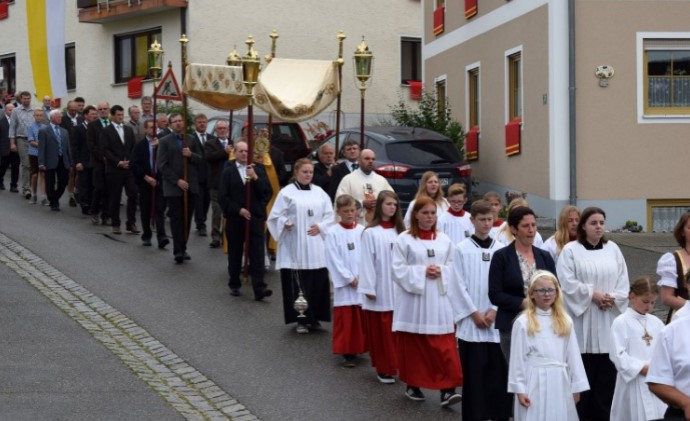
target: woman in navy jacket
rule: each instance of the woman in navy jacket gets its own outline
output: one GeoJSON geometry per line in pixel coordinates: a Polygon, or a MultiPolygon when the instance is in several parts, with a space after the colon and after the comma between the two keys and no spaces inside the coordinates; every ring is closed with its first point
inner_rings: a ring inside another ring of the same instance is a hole
{"type": "Polygon", "coordinates": [[[498,308],[494,327],[499,330],[502,350],[507,362],[509,360],[511,331],[514,320],[526,306],[526,297],[525,293],[529,279],[536,270],[546,270],[554,274],[556,273],[555,264],[549,253],[532,245],[537,231],[535,214],[532,209],[525,207],[519,207],[512,210],[508,216],[508,225],[515,238],[512,243],[494,253],[490,266],[489,277],[489,297],[492,304],[498,308]]]}

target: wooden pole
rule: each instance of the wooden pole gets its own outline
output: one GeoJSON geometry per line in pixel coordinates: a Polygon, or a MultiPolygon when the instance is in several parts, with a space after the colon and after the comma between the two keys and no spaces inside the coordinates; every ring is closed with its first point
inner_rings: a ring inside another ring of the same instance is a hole
{"type": "MultiPolygon", "coordinates": [[[[182,91],[182,108],[183,130],[183,148],[188,148],[187,125],[187,95],[182,91]]],[[[187,47],[188,39],[184,33],[180,39],[181,49],[182,71],[181,70],[182,79],[184,82],[186,72],[187,58],[187,47]]],[[[189,216],[189,193],[188,189],[183,191],[184,217],[184,224],[185,242],[188,238],[189,230],[188,214],[189,216]]],[[[189,158],[183,156],[183,178],[185,182],[189,183],[189,158]]]]}

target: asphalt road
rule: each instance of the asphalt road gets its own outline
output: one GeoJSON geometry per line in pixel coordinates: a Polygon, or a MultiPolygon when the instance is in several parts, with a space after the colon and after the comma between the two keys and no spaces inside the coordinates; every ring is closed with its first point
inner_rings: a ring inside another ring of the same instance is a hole
{"type": "MultiPolygon", "coordinates": [[[[427,392],[427,401],[421,404],[405,400],[403,384],[385,385],[378,383],[366,357],[355,370],[340,368],[339,358],[331,354],[330,325],[321,332],[299,335],[283,324],[278,273],[272,270],[266,278],[275,295],[264,302],[254,302],[250,289],[244,286],[242,298],[228,295],[225,254],[207,246],[210,239],[192,233],[188,250],[193,259],[183,265],[174,265],[171,251],[143,247],[137,235],[111,236],[109,227],[93,226],[77,209],[67,207],[64,198],[62,212],[50,212],[47,208],[29,204],[17,195],[4,191],[0,193],[0,232],[29,251],[124,315],[242,405],[235,419],[290,420],[323,420],[384,419],[389,420],[459,419],[460,408],[440,410],[437,392],[427,392]]],[[[104,419],[151,420],[197,419],[164,400],[165,393],[145,382],[134,365],[128,365],[75,320],[69,310],[59,309],[27,281],[28,277],[8,263],[0,264],[0,316],[2,320],[0,351],[0,420],[104,419]]],[[[644,274],[653,274],[659,253],[623,246],[631,278],[644,274]]]]}

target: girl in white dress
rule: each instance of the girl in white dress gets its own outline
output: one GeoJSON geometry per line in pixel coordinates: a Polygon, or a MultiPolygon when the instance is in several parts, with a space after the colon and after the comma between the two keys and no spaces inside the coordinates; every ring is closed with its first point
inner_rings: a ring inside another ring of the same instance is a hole
{"type": "Polygon", "coordinates": [[[579,420],[575,405],[579,398],[580,392],[588,390],[589,386],[582,362],[572,322],[565,310],[561,293],[556,277],[548,271],[538,270],[531,278],[529,284],[527,309],[518,317],[513,325],[509,367],[508,391],[516,394],[514,409],[514,421],[531,420],[537,421],[552,420],[579,420]]]}
{"type": "Polygon", "coordinates": [[[394,286],[392,278],[392,249],[398,235],[405,230],[400,209],[398,196],[392,191],[381,191],[378,196],[372,221],[363,232],[361,243],[360,275],[358,287],[358,292],[364,295],[362,309],[366,339],[372,364],[376,370],[378,379],[381,383],[388,384],[394,383],[398,370],[395,336],[392,330],[394,302],[394,286]]]}
{"type": "Polygon", "coordinates": [[[615,365],[618,372],[612,406],[610,419],[614,421],[645,421],[663,418],[667,405],[658,398],[652,394],[645,382],[652,353],[664,325],[659,318],[648,313],[654,307],[658,293],[658,286],[648,277],[642,277],[633,282],[630,288],[629,300],[630,304],[626,312],[616,318],[611,327],[611,339],[609,357],[615,365]]]}
{"type": "Polygon", "coordinates": [[[549,253],[556,263],[564,245],[577,239],[577,227],[580,217],[580,212],[578,208],[569,204],[563,208],[559,215],[557,223],[557,229],[554,235],[548,238],[544,243],[541,248],[549,253]]]}
{"type": "Polygon", "coordinates": [[[439,217],[450,207],[444,196],[443,189],[441,188],[440,181],[438,174],[432,171],[426,171],[422,176],[420,181],[419,188],[414,200],[411,201],[407,209],[404,219],[405,226],[409,229],[412,210],[417,199],[421,197],[427,197],[432,199],[437,205],[437,217],[439,217]]]}

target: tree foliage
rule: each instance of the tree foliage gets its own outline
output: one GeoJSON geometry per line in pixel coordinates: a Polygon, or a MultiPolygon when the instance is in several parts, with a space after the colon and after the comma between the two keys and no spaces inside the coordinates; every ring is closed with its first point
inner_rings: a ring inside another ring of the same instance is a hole
{"type": "Polygon", "coordinates": [[[437,94],[424,91],[416,106],[410,106],[406,101],[402,99],[395,105],[391,106],[391,116],[395,125],[424,128],[438,132],[450,138],[454,143],[461,154],[464,152],[465,131],[461,123],[452,118],[451,110],[446,99],[446,107],[439,110],[437,94]]]}

